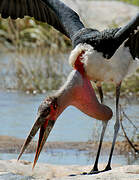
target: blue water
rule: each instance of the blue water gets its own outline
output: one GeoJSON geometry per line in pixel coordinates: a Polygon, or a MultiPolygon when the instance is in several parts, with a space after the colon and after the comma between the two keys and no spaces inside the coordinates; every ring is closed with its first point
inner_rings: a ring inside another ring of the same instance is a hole
{"type": "MultiPolygon", "coordinates": [[[[31,127],[35,120],[37,112],[38,107],[40,104],[42,100],[46,95],[35,95],[37,96],[23,94],[21,93],[13,93],[1,92],[0,95],[0,100],[1,98],[0,105],[1,118],[0,120],[1,124],[3,124],[0,128],[0,134],[3,135],[14,136],[20,138],[26,138],[27,135],[31,127]]],[[[54,128],[48,140],[51,141],[87,141],[91,136],[92,131],[93,123],[92,119],[82,113],[81,113],[76,109],[73,107],[68,107],[64,112],[58,119],[54,128]]]]}
{"type": "MultiPolygon", "coordinates": [[[[8,92],[0,91],[0,112],[1,116],[0,121],[1,125],[0,128],[0,135],[14,136],[18,138],[26,138],[35,120],[37,112],[38,107],[43,99],[45,98],[46,94],[36,95],[30,95],[17,92],[8,92]]],[[[91,139],[95,140],[99,140],[99,136],[101,129],[101,122],[87,116],[75,108],[73,107],[69,107],[61,114],[56,123],[47,141],[87,141],[91,139]]],[[[39,159],[39,162],[51,163],[56,164],[90,164],[94,161],[94,157],[90,157],[87,152],[69,151],[59,150],[61,151],[42,152],[39,159]]],[[[134,104],[130,105],[127,105],[125,111],[129,117],[130,117],[137,127],[139,127],[139,104],[134,104]]],[[[130,154],[127,158],[123,155],[114,156],[113,157],[113,163],[126,164],[138,164],[139,160],[132,157],[130,161],[130,154]]],[[[105,138],[105,141],[112,141],[113,131],[113,127],[115,120],[115,114],[113,118],[109,123],[107,131],[105,138]]],[[[0,159],[10,159],[17,158],[17,154],[0,154],[0,159]]],[[[33,162],[34,154],[24,154],[22,158],[33,162]]],[[[133,129],[130,124],[125,121],[125,126],[127,126],[128,131],[128,135],[133,134],[133,129]]],[[[114,110],[114,101],[106,101],[106,105],[107,104],[114,110]]],[[[100,162],[106,162],[108,157],[109,156],[101,156],[100,162]]],[[[118,136],[118,140],[123,140],[122,136],[118,136]]],[[[38,136],[34,137],[37,141],[38,136]]],[[[122,134],[122,131],[119,133],[122,134]]]]}
{"type": "MultiPolygon", "coordinates": [[[[21,93],[13,92],[4,92],[0,91],[0,112],[1,116],[0,121],[1,124],[0,129],[0,135],[14,136],[18,138],[26,138],[26,137],[32,126],[35,121],[36,116],[38,107],[42,101],[46,96],[46,94],[36,95],[29,95],[21,93]]],[[[60,116],[57,120],[55,125],[47,141],[87,141],[93,138],[99,138],[99,132],[101,129],[101,122],[89,117],[75,108],[71,106],[66,109],[60,116]]],[[[133,104],[126,107],[125,111],[129,117],[133,121],[138,128],[139,126],[139,104],[133,104]]],[[[113,117],[109,122],[107,130],[106,137],[105,141],[108,141],[112,139],[113,127],[115,120],[115,113],[113,117]]],[[[106,101],[106,102],[113,110],[115,112],[114,106],[114,102],[106,101]]],[[[130,130],[128,135],[132,134],[132,129],[129,125],[130,130]]],[[[37,135],[35,139],[38,139],[37,135]]],[[[119,136],[119,140],[122,138],[119,136]]],[[[128,121],[124,124],[127,126],[126,124],[128,121]]]]}
{"type": "MultiPolygon", "coordinates": [[[[92,164],[92,166],[95,160],[95,156],[91,157],[87,154],[89,153],[82,152],[68,151],[62,151],[60,152],[55,152],[47,153],[43,152],[40,154],[38,162],[45,163],[55,164],[64,165],[83,165],[87,165],[92,164]]],[[[113,155],[113,158],[112,163],[115,164],[125,165],[127,164],[139,164],[139,162],[137,159],[132,163],[132,159],[133,159],[132,157],[130,161],[126,156],[122,155],[113,155]]],[[[0,157],[1,160],[9,159],[17,159],[17,154],[1,154],[0,157]]],[[[28,161],[33,162],[35,156],[34,152],[33,154],[23,154],[22,158],[20,158],[28,161]]],[[[99,162],[102,163],[107,163],[108,159],[108,155],[102,155],[104,156],[100,156],[100,158],[99,162]]]]}

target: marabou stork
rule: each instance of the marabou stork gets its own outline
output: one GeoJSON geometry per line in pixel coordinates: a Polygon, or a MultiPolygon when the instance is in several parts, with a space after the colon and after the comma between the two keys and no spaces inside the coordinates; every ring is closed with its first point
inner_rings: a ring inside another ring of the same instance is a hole
{"type": "Polygon", "coordinates": [[[103,171],[110,170],[111,168],[111,161],[115,143],[119,127],[119,109],[118,107],[121,83],[124,77],[131,72],[135,71],[139,64],[137,60],[139,57],[139,33],[138,29],[139,23],[139,13],[127,24],[121,28],[107,29],[101,32],[95,29],[86,28],[80,20],[78,14],[59,0],[0,0],[0,13],[3,18],[8,18],[9,16],[13,19],[22,18],[27,15],[33,17],[37,20],[44,22],[46,22],[71,39],[73,47],[69,60],[75,70],[72,71],[63,87],[55,94],[51,97],[46,98],[39,108],[37,119],[30,132],[22,148],[18,160],[26,148],[39,129],[40,131],[37,149],[33,167],[34,167],[44,144],[57,118],[67,106],[71,105],[75,106],[88,115],[97,119],[102,120],[103,126],[100,142],[96,159],[93,169],[91,170],[89,174],[98,173],[98,161],[103,138],[108,120],[112,117],[112,113],[111,109],[104,105],[99,103],[96,97],[93,89],[90,83],[90,80],[96,81],[100,96],[101,102],[103,102],[103,93],[101,87],[101,82],[113,82],[116,86],[116,122],[114,128],[114,135],[110,154],[107,166],[103,171]]]}

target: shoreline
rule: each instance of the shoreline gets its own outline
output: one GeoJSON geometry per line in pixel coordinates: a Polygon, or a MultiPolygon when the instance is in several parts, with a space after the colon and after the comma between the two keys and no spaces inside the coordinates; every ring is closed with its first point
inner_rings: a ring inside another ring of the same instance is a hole
{"type": "MultiPolygon", "coordinates": [[[[85,151],[92,154],[93,155],[95,155],[98,147],[98,142],[95,142],[89,141],[87,142],[48,142],[44,145],[43,152],[58,150],[76,150],[80,153],[81,151],[85,151]]],[[[20,139],[15,137],[5,136],[0,136],[0,153],[19,153],[24,142],[24,139],[20,139]]],[[[132,150],[129,144],[125,141],[121,141],[116,142],[114,154],[118,155],[127,154],[130,152],[132,152],[132,150]]],[[[37,141],[32,141],[34,142],[31,142],[25,153],[35,153],[37,145],[37,141]]],[[[103,150],[102,154],[107,154],[108,151],[111,147],[112,142],[103,142],[103,150]]],[[[134,145],[135,145],[138,150],[139,148],[139,142],[135,142],[134,145]]]]}

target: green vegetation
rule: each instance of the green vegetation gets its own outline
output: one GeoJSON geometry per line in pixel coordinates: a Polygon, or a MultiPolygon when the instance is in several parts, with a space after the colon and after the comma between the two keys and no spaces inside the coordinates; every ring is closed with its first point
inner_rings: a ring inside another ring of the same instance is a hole
{"type": "MultiPolygon", "coordinates": [[[[121,91],[121,95],[134,95],[139,96],[139,73],[137,73],[125,79],[122,83],[121,91]]],[[[110,92],[116,93],[115,92],[115,88],[114,84],[110,83],[108,84],[104,83],[103,85],[103,89],[106,94],[110,92]]]]}
{"type": "Polygon", "coordinates": [[[22,52],[22,50],[26,48],[27,49],[32,51],[32,48],[37,48],[39,47],[44,50],[45,48],[49,49],[49,54],[51,54],[59,52],[65,52],[71,45],[69,39],[64,36],[57,31],[46,23],[42,23],[34,20],[31,18],[27,17],[22,20],[22,19],[13,20],[9,19],[11,18],[5,19],[0,18],[0,42],[2,45],[10,50],[15,50],[15,49],[22,52]]]}
{"type": "Polygon", "coordinates": [[[14,90],[18,90],[23,91],[29,93],[42,93],[49,90],[55,90],[59,88],[62,85],[66,78],[69,71],[69,67],[64,60],[66,55],[61,54],[57,55],[53,55],[53,57],[49,56],[49,55],[46,50],[46,52],[45,56],[42,56],[42,50],[38,48],[37,51],[32,54],[30,52],[30,54],[25,51],[24,54],[22,52],[21,54],[17,53],[11,54],[10,52],[7,56],[8,60],[9,61],[4,64],[3,65],[0,61],[0,87],[4,89],[14,90]]]}
{"type": "Polygon", "coordinates": [[[139,6],[139,0],[119,0],[121,1],[132,4],[138,6],[139,6]]]}
{"type": "MultiPolygon", "coordinates": [[[[0,86],[4,88],[19,90],[29,92],[38,92],[40,93],[46,90],[57,89],[62,84],[65,79],[66,75],[68,74],[64,66],[67,61],[63,63],[64,53],[69,51],[71,49],[71,45],[69,39],[55,30],[55,29],[45,23],[41,23],[32,19],[32,18],[27,17],[23,20],[19,19],[17,20],[5,19],[0,18],[0,43],[1,49],[8,51],[9,55],[7,64],[4,65],[5,73],[1,75],[0,80],[0,86]]],[[[4,68],[0,62],[0,69],[4,68]]]]}

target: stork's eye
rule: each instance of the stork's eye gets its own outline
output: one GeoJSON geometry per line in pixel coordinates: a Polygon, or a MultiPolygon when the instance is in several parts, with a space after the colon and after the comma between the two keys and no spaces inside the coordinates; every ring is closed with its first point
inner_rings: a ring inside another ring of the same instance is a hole
{"type": "Polygon", "coordinates": [[[57,100],[56,98],[55,101],[54,100],[52,104],[55,111],[57,108],[57,100]]]}
{"type": "Polygon", "coordinates": [[[41,109],[40,113],[42,117],[45,117],[49,115],[51,110],[51,108],[49,107],[45,108],[45,107],[41,109]]]}
{"type": "Polygon", "coordinates": [[[46,111],[49,115],[50,111],[50,107],[47,107],[47,111],[46,111]]]}
{"type": "Polygon", "coordinates": [[[38,109],[38,113],[43,117],[45,117],[50,113],[51,109],[49,104],[43,102],[39,107],[38,109]]]}
{"type": "Polygon", "coordinates": [[[57,108],[57,104],[55,102],[53,106],[56,111],[57,108]]]}

